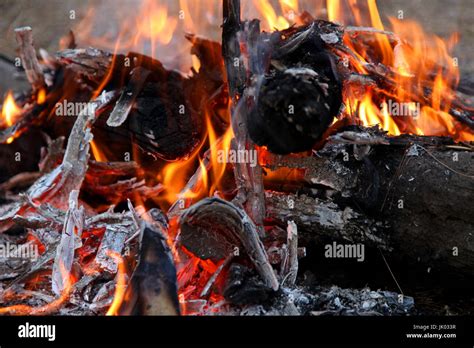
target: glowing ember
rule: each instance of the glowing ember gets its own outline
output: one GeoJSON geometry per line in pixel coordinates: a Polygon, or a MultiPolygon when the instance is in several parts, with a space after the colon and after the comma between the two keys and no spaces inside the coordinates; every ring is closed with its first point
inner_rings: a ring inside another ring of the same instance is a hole
{"type": "Polygon", "coordinates": [[[43,87],[42,89],[40,89],[37,95],[37,103],[39,104],[43,104],[46,100],[46,91],[43,87]]]}
{"type": "Polygon", "coordinates": [[[5,307],[0,309],[0,315],[46,315],[54,313],[58,311],[68,300],[74,288],[73,286],[76,280],[71,274],[67,273],[62,264],[60,264],[60,270],[65,280],[64,289],[59,297],[51,302],[45,305],[37,307],[22,304],[5,307]]]}

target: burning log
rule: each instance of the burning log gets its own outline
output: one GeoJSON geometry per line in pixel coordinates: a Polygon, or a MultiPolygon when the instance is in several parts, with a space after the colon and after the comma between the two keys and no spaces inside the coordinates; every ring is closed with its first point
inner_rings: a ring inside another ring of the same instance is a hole
{"type": "Polygon", "coordinates": [[[255,106],[247,117],[248,131],[253,141],[260,146],[265,146],[273,153],[287,154],[293,152],[301,152],[311,149],[322,136],[337,115],[342,104],[342,86],[336,68],[336,57],[325,47],[325,43],[321,37],[331,30],[335,31],[330,23],[316,22],[306,28],[296,31],[292,28],[281,32],[276,32],[270,35],[262,34],[256,49],[260,54],[255,55],[259,61],[254,63],[262,65],[263,74],[255,79],[255,106]]]}
{"type": "Polygon", "coordinates": [[[180,313],[177,291],[176,271],[170,249],[166,243],[165,237],[167,228],[166,218],[162,213],[157,210],[149,211],[149,218],[152,222],[142,221],[140,228],[140,255],[138,263],[130,280],[125,297],[127,299],[120,309],[120,315],[179,315],[180,313]]]}
{"type": "MultiPolygon", "coordinates": [[[[93,88],[97,88],[109,72],[108,86],[115,89],[122,89],[120,98],[111,112],[98,120],[95,125],[94,132],[104,145],[113,141],[118,137],[127,139],[131,136],[134,143],[153,155],[168,160],[175,160],[189,155],[200,143],[204,132],[205,119],[208,114],[212,117],[227,106],[226,95],[222,92],[223,80],[222,59],[213,55],[213,50],[220,51],[220,46],[213,42],[190,35],[186,37],[193,43],[192,51],[202,61],[199,73],[195,72],[193,76],[185,76],[179,72],[165,69],[159,61],[134,53],[126,55],[112,55],[98,50],[86,49],[66,50],[59,53],[59,61],[80,78],[89,83],[93,88]]],[[[122,153],[128,151],[125,143],[122,153]]],[[[223,128],[221,123],[217,128],[223,128]]]]}
{"type": "Polygon", "coordinates": [[[294,167],[307,169],[304,178],[307,185],[318,185],[331,197],[311,198],[307,196],[287,195],[267,193],[267,216],[285,224],[290,219],[295,221],[299,228],[300,236],[313,236],[317,238],[337,238],[358,243],[368,243],[378,247],[392,249],[399,255],[413,258],[430,265],[449,269],[460,274],[469,275],[471,271],[474,248],[465,242],[473,221],[471,211],[474,207],[468,197],[472,195],[472,182],[474,178],[471,168],[472,155],[470,146],[456,145],[451,139],[407,136],[396,138],[361,135],[357,136],[350,132],[351,140],[345,139],[344,133],[340,133],[320,153],[322,157],[299,157],[269,156],[266,167],[294,167]]]}
{"type": "MultiPolygon", "coordinates": [[[[232,102],[231,115],[231,122],[235,137],[231,144],[232,148],[236,153],[254,151],[255,146],[249,137],[247,129],[247,115],[249,110],[247,106],[248,96],[244,94],[248,85],[246,78],[247,74],[240,48],[241,43],[239,39],[242,30],[242,26],[239,0],[224,0],[223,8],[222,55],[224,59],[227,73],[227,81],[232,102]]],[[[237,205],[242,206],[256,225],[260,236],[263,236],[263,219],[265,214],[264,197],[264,191],[261,166],[257,165],[252,167],[249,163],[239,163],[234,166],[234,175],[238,192],[234,200],[237,205]]],[[[253,27],[253,31],[259,31],[259,25],[253,27]]]]}

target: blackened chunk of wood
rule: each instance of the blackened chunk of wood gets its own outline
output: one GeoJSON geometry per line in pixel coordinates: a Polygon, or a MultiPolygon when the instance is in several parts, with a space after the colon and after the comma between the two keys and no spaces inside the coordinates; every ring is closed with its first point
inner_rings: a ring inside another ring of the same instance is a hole
{"type": "Polygon", "coordinates": [[[338,113],[342,99],[340,86],[336,83],[309,68],[292,68],[282,72],[278,72],[273,76],[266,77],[261,87],[256,106],[248,117],[248,128],[250,136],[255,143],[262,146],[267,146],[272,153],[285,154],[305,151],[311,149],[329,127],[333,119],[338,113]]]}
{"type": "Polygon", "coordinates": [[[134,141],[144,149],[156,154],[165,159],[174,159],[188,155],[200,140],[201,123],[199,115],[188,101],[184,92],[185,86],[183,78],[178,73],[170,73],[166,81],[148,83],[142,92],[137,98],[128,120],[128,129],[133,135],[134,141]]]}
{"type": "Polygon", "coordinates": [[[126,301],[120,310],[120,315],[179,315],[179,304],[177,292],[177,288],[176,271],[171,253],[164,236],[167,225],[164,223],[165,219],[157,217],[156,212],[149,214],[152,218],[153,222],[144,222],[141,230],[140,241],[140,254],[138,264],[133,274],[127,289],[126,301]]]}
{"type": "Polygon", "coordinates": [[[230,266],[227,281],[223,293],[226,300],[233,304],[237,305],[260,304],[268,299],[272,293],[257,274],[245,266],[235,263],[230,266]]]}

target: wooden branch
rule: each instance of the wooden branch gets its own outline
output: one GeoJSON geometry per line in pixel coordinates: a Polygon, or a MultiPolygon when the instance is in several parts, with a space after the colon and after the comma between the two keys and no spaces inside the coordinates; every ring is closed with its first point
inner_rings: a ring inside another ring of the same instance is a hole
{"type": "Polygon", "coordinates": [[[26,75],[28,79],[34,90],[37,90],[45,86],[45,82],[42,70],[40,66],[36,55],[36,51],[33,45],[33,38],[32,31],[31,27],[23,27],[15,29],[16,39],[18,44],[23,67],[24,67],[26,75]]]}
{"type": "MultiPolygon", "coordinates": [[[[240,0],[224,0],[223,5],[223,19],[222,50],[225,63],[227,70],[227,80],[232,101],[231,112],[232,125],[235,136],[231,143],[232,149],[238,153],[244,151],[244,152],[255,151],[254,143],[249,139],[246,122],[248,111],[245,98],[242,97],[245,91],[247,78],[247,73],[240,50],[240,37],[242,28],[242,24],[240,18],[240,0]]],[[[234,165],[234,174],[238,193],[234,201],[238,205],[243,206],[246,211],[257,226],[259,235],[263,237],[263,218],[265,213],[262,171],[260,165],[252,166],[249,163],[239,163],[234,165]]]]}
{"type": "Polygon", "coordinates": [[[66,215],[64,227],[62,233],[60,242],[57,248],[52,271],[52,287],[53,291],[56,295],[60,295],[65,289],[66,284],[70,281],[70,274],[74,258],[74,255],[76,247],[76,239],[80,239],[82,233],[84,221],[84,207],[78,207],[78,199],[79,191],[74,190],[70,192],[69,203],[69,208],[66,215]]]}
{"type": "Polygon", "coordinates": [[[234,103],[243,95],[246,82],[246,72],[244,63],[241,55],[239,35],[241,28],[241,15],[240,0],[224,0],[223,3],[222,50],[222,54],[224,58],[227,74],[227,79],[229,86],[230,95],[234,103]]]}
{"type": "Polygon", "coordinates": [[[303,195],[295,197],[283,198],[267,193],[267,216],[274,217],[283,224],[294,218],[303,241],[309,231],[318,238],[335,236],[340,239],[393,248],[394,254],[422,262],[432,267],[439,267],[461,275],[469,275],[473,266],[474,246],[466,241],[474,219],[470,211],[474,210],[474,202],[470,198],[473,194],[474,173],[472,169],[472,152],[468,146],[455,145],[450,139],[407,136],[388,138],[390,145],[360,145],[360,138],[356,139],[359,145],[327,144],[317,157],[275,156],[273,165],[306,168],[305,180],[308,186],[316,185],[331,194],[331,199],[325,198],[315,199],[303,195]],[[294,209],[289,208],[287,199],[294,202],[294,209]]]}

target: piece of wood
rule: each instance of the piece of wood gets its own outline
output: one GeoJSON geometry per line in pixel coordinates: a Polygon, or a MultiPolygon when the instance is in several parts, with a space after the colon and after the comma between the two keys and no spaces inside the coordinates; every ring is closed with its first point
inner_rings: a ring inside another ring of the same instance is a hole
{"type": "Polygon", "coordinates": [[[33,38],[32,31],[31,27],[23,27],[15,29],[16,39],[19,46],[20,55],[25,72],[28,79],[34,90],[38,90],[45,86],[45,81],[44,77],[43,72],[39,63],[36,55],[36,51],[33,45],[33,38]]]}
{"type": "MultiPolygon", "coordinates": [[[[247,128],[247,116],[249,112],[247,105],[248,99],[245,95],[247,84],[247,69],[244,64],[244,60],[240,48],[241,42],[239,37],[243,35],[240,10],[240,0],[225,0],[223,7],[222,53],[226,67],[229,92],[232,101],[231,108],[231,123],[234,134],[234,138],[231,143],[232,150],[238,153],[248,153],[252,151],[256,151],[254,143],[250,140],[247,128]]],[[[263,180],[262,175],[262,170],[259,164],[253,165],[249,163],[236,163],[234,166],[234,173],[237,189],[237,194],[234,199],[234,203],[243,207],[247,213],[256,225],[260,236],[263,236],[263,220],[265,213],[263,180]]],[[[253,31],[259,31],[259,26],[253,26],[253,31]]]]}
{"type": "Polygon", "coordinates": [[[154,214],[150,213],[149,221],[141,221],[140,231],[140,243],[139,260],[128,285],[125,297],[127,299],[122,305],[119,312],[120,315],[179,315],[180,312],[177,289],[176,271],[171,253],[165,238],[165,230],[169,227],[165,224],[166,219],[161,212],[154,214]]]}
{"type": "Polygon", "coordinates": [[[79,191],[74,190],[70,192],[69,203],[69,208],[65,218],[65,222],[60,241],[56,251],[52,272],[52,290],[56,295],[60,295],[70,283],[71,271],[74,259],[74,255],[78,239],[80,240],[82,234],[84,221],[84,208],[78,206],[78,201],[79,191]]]}
{"type": "Polygon", "coordinates": [[[254,39],[257,43],[255,44],[252,64],[260,74],[252,76],[255,104],[247,118],[248,131],[252,140],[260,146],[265,146],[273,153],[285,154],[310,150],[323,135],[339,112],[342,102],[342,87],[335,63],[336,56],[326,48],[321,35],[325,35],[329,25],[323,25],[319,22],[314,22],[307,26],[296,29],[292,27],[283,31],[277,31],[270,34],[264,33],[257,33],[262,37],[254,39]]]}
{"type": "Polygon", "coordinates": [[[218,198],[208,198],[200,201],[186,210],[179,220],[180,226],[179,242],[200,258],[217,260],[226,258],[236,247],[245,252],[268,287],[276,291],[279,287],[279,283],[257,232],[256,226],[243,209],[239,208],[233,204],[218,198]]]}
{"type": "Polygon", "coordinates": [[[287,219],[294,219],[299,228],[300,236],[307,236],[305,230],[320,236],[330,237],[330,232],[339,239],[387,246],[394,251],[393,255],[410,259],[466,276],[471,274],[474,257],[474,244],[470,242],[470,235],[474,222],[472,212],[474,208],[472,197],[474,188],[474,177],[471,148],[467,146],[457,145],[450,139],[407,136],[387,139],[393,144],[357,145],[328,144],[316,157],[302,157],[275,156],[273,165],[307,168],[304,179],[309,186],[315,185],[332,198],[291,197],[282,199],[267,194],[267,216],[273,216],[286,224],[287,219]],[[294,209],[289,208],[287,199],[294,202],[294,209]]]}

